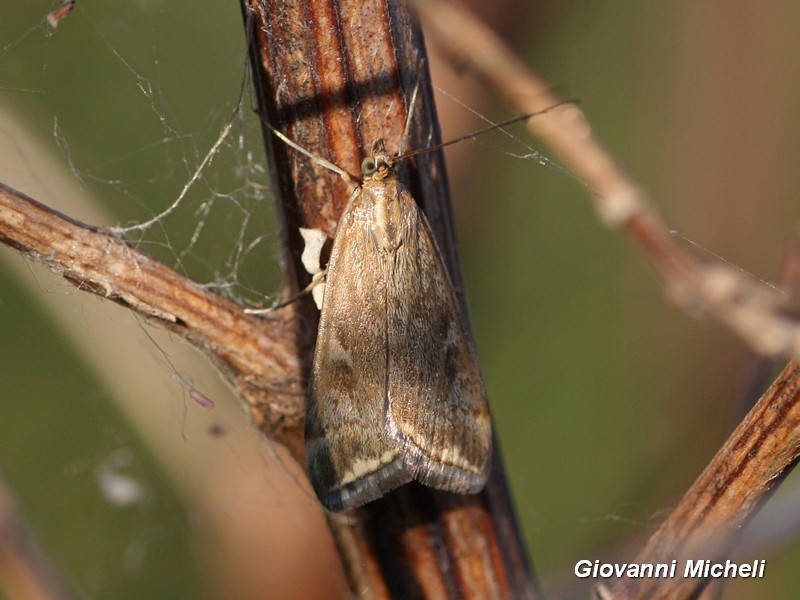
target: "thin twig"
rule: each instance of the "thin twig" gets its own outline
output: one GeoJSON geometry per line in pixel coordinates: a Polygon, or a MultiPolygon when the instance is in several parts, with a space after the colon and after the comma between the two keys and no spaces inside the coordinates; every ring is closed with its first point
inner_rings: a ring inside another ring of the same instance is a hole
{"type": "MultiPolygon", "coordinates": [[[[796,228],[785,247],[780,267],[780,271],[775,286],[787,294],[787,314],[794,318],[800,317],[800,228],[796,228]]],[[[749,368],[750,372],[747,378],[746,387],[742,393],[740,404],[740,409],[735,416],[737,421],[752,408],[783,363],[773,357],[754,354],[749,368]]]]}
{"type": "MultiPolygon", "coordinates": [[[[605,225],[626,228],[663,280],[669,297],[692,313],[703,312],[719,320],[744,340],[756,351],[765,355],[800,358],[800,322],[785,313],[787,298],[774,290],[757,285],[727,265],[704,264],[683,248],[660,217],[647,202],[647,196],[638,184],[630,178],[595,137],[585,116],[577,106],[569,105],[528,122],[528,128],[558,153],[565,164],[591,191],[599,218],[605,225]]],[[[459,4],[450,0],[411,0],[425,23],[429,34],[456,63],[489,87],[517,113],[534,113],[561,101],[546,82],[529,68],[487,28],[473,17],[459,4]]]]}
{"type": "Polygon", "coordinates": [[[296,441],[302,437],[302,416],[304,408],[303,379],[295,352],[295,328],[291,310],[268,320],[262,320],[245,313],[242,307],[207,290],[143,253],[113,234],[84,224],[63,215],[0,183],[0,241],[43,264],[72,283],[81,290],[91,292],[126,306],[150,320],[182,336],[210,355],[231,380],[240,395],[249,403],[254,420],[262,430],[295,451],[296,457],[303,454],[296,441]]]}
{"type": "Polygon", "coordinates": [[[686,561],[706,559],[717,562],[726,557],[736,542],[743,528],[778,485],[800,455],[800,363],[792,360],[733,433],[668,518],[649,540],[646,546],[633,563],[667,563],[676,558],[680,571],[675,579],[643,578],[635,579],[625,578],[614,581],[598,596],[607,599],[665,599],[692,598],[708,583],[701,578],[681,578],[686,561]]]}

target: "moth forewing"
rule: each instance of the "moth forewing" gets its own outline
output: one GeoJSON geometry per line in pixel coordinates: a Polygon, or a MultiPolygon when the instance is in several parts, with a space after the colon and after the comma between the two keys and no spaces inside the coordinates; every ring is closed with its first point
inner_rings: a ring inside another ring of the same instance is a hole
{"type": "Polygon", "coordinates": [[[486,482],[491,443],[490,421],[484,385],[475,353],[469,340],[453,289],[426,219],[409,193],[395,181],[401,208],[401,241],[388,268],[387,313],[388,378],[386,419],[390,435],[403,445],[406,463],[420,482],[435,488],[464,493],[479,491],[486,482]]]}
{"type": "Polygon", "coordinates": [[[306,441],[310,476],[317,495],[327,508],[338,510],[362,505],[413,479],[434,488],[461,493],[479,492],[487,480],[491,447],[491,429],[484,384],[450,281],[428,224],[409,192],[397,181],[380,139],[373,148],[373,157],[364,161],[367,178],[349,201],[338,226],[330,259],[310,386],[306,422],[306,441]]]}
{"type": "Polygon", "coordinates": [[[380,257],[372,236],[363,234],[375,211],[370,198],[358,190],[351,198],[340,220],[330,257],[306,412],[306,440],[309,471],[315,491],[325,507],[337,510],[359,505],[382,496],[386,490],[411,480],[397,446],[383,431],[383,407],[380,399],[385,395],[386,361],[375,353],[385,347],[386,329],[382,299],[385,295],[386,280],[379,270],[380,257]]]}

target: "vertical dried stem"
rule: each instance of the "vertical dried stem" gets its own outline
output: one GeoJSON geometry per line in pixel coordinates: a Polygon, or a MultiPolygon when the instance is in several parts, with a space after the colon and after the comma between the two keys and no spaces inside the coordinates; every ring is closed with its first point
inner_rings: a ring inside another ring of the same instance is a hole
{"type": "MultiPolygon", "coordinates": [[[[259,106],[265,119],[302,146],[353,173],[358,173],[361,159],[375,138],[384,137],[390,149],[402,138],[411,91],[419,85],[410,142],[416,147],[439,138],[421,33],[401,2],[336,2],[332,0],[283,2],[243,1],[259,106]]],[[[490,481],[484,493],[471,497],[441,493],[410,484],[359,511],[350,519],[332,515],[329,519],[354,593],[369,597],[533,598],[532,578],[516,525],[497,451],[490,481]]],[[[340,179],[279,142],[265,129],[269,157],[277,179],[285,254],[285,272],[289,288],[300,289],[308,281],[300,266],[301,242],[298,227],[320,227],[330,235],[347,200],[345,187],[340,179]]],[[[460,286],[442,155],[433,152],[410,166],[406,182],[427,214],[456,286],[460,286]]],[[[303,345],[307,372],[312,349],[312,330],[318,316],[307,301],[300,309],[309,328],[303,345]]]]}

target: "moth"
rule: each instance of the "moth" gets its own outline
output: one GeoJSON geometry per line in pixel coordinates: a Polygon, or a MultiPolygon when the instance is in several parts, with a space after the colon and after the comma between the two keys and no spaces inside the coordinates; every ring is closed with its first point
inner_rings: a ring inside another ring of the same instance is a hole
{"type": "Polygon", "coordinates": [[[356,507],[379,498],[412,479],[436,489],[468,494],[479,492],[487,482],[492,444],[491,426],[484,382],[448,273],[425,216],[395,174],[395,159],[386,152],[383,141],[378,139],[362,164],[363,182],[354,188],[338,225],[328,265],[317,341],[309,387],[305,431],[307,459],[312,485],[323,506],[335,511],[356,507]]]}

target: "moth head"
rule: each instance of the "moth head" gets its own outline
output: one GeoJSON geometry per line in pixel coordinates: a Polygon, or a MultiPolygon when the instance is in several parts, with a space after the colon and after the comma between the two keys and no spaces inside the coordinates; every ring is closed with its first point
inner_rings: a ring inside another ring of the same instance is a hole
{"type": "Polygon", "coordinates": [[[365,158],[362,162],[361,166],[363,175],[365,179],[369,178],[375,180],[384,180],[394,176],[394,159],[385,149],[384,143],[382,139],[377,139],[373,145],[372,151],[372,155],[365,158]]]}

